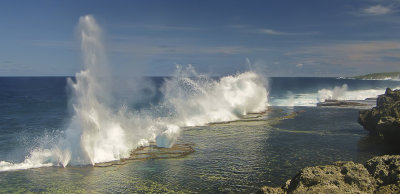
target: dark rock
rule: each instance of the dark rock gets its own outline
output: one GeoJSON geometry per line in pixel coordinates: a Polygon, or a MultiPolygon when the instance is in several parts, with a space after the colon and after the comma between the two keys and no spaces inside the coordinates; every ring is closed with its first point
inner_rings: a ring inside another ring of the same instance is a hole
{"type": "Polygon", "coordinates": [[[129,157],[118,160],[107,162],[101,163],[97,163],[93,166],[98,167],[108,167],[118,165],[123,165],[128,163],[132,161],[142,160],[155,159],[161,159],[180,158],[192,153],[195,151],[192,147],[192,144],[175,144],[170,148],[157,147],[156,143],[154,142],[150,142],[150,145],[146,146],[140,147],[132,151],[129,157]]]}
{"type": "Polygon", "coordinates": [[[374,193],[377,194],[381,194],[396,193],[400,193],[400,188],[399,184],[392,184],[384,186],[378,188],[374,193]]]}
{"type": "Polygon", "coordinates": [[[367,161],[365,165],[359,164],[352,162],[337,162],[332,165],[319,166],[311,167],[307,167],[301,170],[291,179],[286,182],[281,188],[277,188],[265,186],[259,189],[258,193],[400,193],[400,156],[397,155],[392,156],[386,155],[384,156],[379,156],[367,161]]]}
{"type": "Polygon", "coordinates": [[[258,192],[257,190],[257,194],[263,194],[261,193],[268,194],[284,194],[284,190],[281,188],[267,186],[263,186],[263,188],[262,186],[258,192]]]}
{"type": "Polygon", "coordinates": [[[371,135],[377,136],[383,139],[385,142],[399,145],[400,141],[400,90],[392,90],[388,88],[384,95],[380,95],[377,99],[377,106],[369,110],[361,110],[358,121],[365,129],[369,131],[371,135]]]}
{"type": "Polygon", "coordinates": [[[398,155],[393,156],[387,155],[384,156],[376,157],[366,162],[365,166],[369,172],[377,182],[378,186],[382,186],[394,184],[399,184],[400,180],[400,156],[398,155]]]}
{"type": "Polygon", "coordinates": [[[322,107],[327,107],[331,106],[340,107],[346,107],[363,106],[370,106],[367,104],[353,101],[335,100],[326,100],[323,102],[317,103],[317,106],[322,107]]]}
{"type": "Polygon", "coordinates": [[[365,192],[372,193],[375,189],[375,180],[371,176],[363,165],[352,162],[337,162],[332,165],[309,167],[303,169],[296,175],[292,178],[287,190],[285,190],[289,193],[356,193],[365,192]]]}

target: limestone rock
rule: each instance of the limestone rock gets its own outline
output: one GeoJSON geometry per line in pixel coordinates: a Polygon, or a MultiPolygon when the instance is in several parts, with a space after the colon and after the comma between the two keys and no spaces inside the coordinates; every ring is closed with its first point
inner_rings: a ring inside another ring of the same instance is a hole
{"type": "Polygon", "coordinates": [[[377,106],[369,110],[361,110],[358,121],[365,129],[369,131],[371,135],[378,136],[382,138],[385,142],[393,144],[400,144],[400,134],[400,90],[396,90],[392,91],[388,87],[384,95],[380,95],[377,99],[377,106]]]}
{"type": "Polygon", "coordinates": [[[400,188],[399,184],[392,184],[384,186],[378,188],[374,193],[377,194],[381,194],[396,193],[400,193],[400,188]]]}
{"type": "Polygon", "coordinates": [[[383,156],[375,157],[366,162],[365,166],[369,172],[377,182],[378,186],[383,186],[388,185],[395,184],[399,185],[400,181],[400,156],[398,155],[393,156],[387,155],[383,156]]]}
{"type": "Polygon", "coordinates": [[[367,104],[354,101],[342,100],[324,100],[326,101],[317,103],[317,106],[320,107],[348,107],[365,106],[370,106],[367,104]]]}
{"type": "Polygon", "coordinates": [[[375,180],[371,176],[363,165],[352,162],[337,162],[332,165],[309,167],[302,169],[291,181],[288,187],[287,193],[366,193],[364,192],[371,193],[375,190],[375,180]]]}
{"type": "Polygon", "coordinates": [[[282,188],[272,187],[267,186],[263,186],[257,193],[258,194],[284,194],[284,192],[282,188]]]}
{"type": "Polygon", "coordinates": [[[288,180],[281,188],[277,188],[265,186],[261,188],[257,193],[270,193],[274,194],[281,193],[400,193],[400,155],[386,155],[372,158],[363,165],[352,162],[337,162],[331,165],[307,167],[299,171],[293,178],[288,180]]]}

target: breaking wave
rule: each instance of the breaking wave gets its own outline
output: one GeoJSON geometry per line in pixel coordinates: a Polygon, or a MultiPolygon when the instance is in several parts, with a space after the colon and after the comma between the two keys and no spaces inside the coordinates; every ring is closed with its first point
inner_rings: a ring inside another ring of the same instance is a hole
{"type": "MultiPolygon", "coordinates": [[[[317,103],[322,102],[326,100],[364,100],[368,98],[376,98],[380,95],[385,93],[386,88],[370,89],[349,90],[347,84],[343,84],[342,86],[335,86],[334,88],[326,89],[321,89],[314,93],[297,93],[295,94],[291,92],[287,92],[287,94],[285,97],[281,98],[270,99],[269,102],[271,106],[317,106],[317,103]]],[[[393,89],[400,89],[399,87],[393,89]]]]}
{"type": "Polygon", "coordinates": [[[131,151],[140,146],[145,146],[154,141],[161,147],[170,147],[175,143],[181,131],[181,127],[201,125],[213,122],[231,121],[249,113],[265,111],[268,105],[268,92],[265,86],[265,82],[260,76],[253,72],[246,72],[214,79],[196,72],[192,66],[183,67],[178,66],[175,74],[172,78],[166,79],[161,89],[163,98],[159,103],[145,110],[132,110],[125,104],[116,104],[112,94],[113,88],[113,83],[102,42],[101,30],[92,16],[88,15],[80,18],[79,23],[84,69],[75,76],[76,80],[69,79],[68,84],[71,91],[70,103],[72,108],[72,116],[63,134],[56,143],[48,148],[37,147],[26,156],[24,161],[16,162],[0,161],[0,171],[24,169],[51,166],[87,165],[116,160],[128,157],[131,151]]]}

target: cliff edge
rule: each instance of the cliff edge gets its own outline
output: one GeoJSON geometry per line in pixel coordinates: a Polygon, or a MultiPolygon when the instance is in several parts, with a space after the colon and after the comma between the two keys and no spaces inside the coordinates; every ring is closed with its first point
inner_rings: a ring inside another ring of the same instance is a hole
{"type": "Polygon", "coordinates": [[[377,98],[377,102],[376,107],[369,110],[361,110],[358,121],[365,129],[369,131],[371,136],[377,136],[387,143],[391,144],[400,145],[400,90],[392,90],[387,87],[385,94],[381,95],[377,98]]]}
{"type": "Polygon", "coordinates": [[[267,186],[261,187],[257,193],[271,193],[275,194],[292,193],[400,193],[400,155],[387,155],[375,157],[367,161],[364,165],[352,162],[344,162],[340,161],[330,165],[307,167],[299,171],[293,178],[289,180],[281,187],[271,187],[267,186]]]}

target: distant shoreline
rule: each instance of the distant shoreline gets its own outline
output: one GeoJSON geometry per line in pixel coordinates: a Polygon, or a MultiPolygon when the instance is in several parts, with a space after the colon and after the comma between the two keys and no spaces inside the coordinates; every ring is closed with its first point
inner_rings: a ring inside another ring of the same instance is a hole
{"type": "Polygon", "coordinates": [[[373,73],[364,75],[349,77],[354,79],[371,80],[400,80],[400,72],[386,72],[384,73],[373,73]]]}

